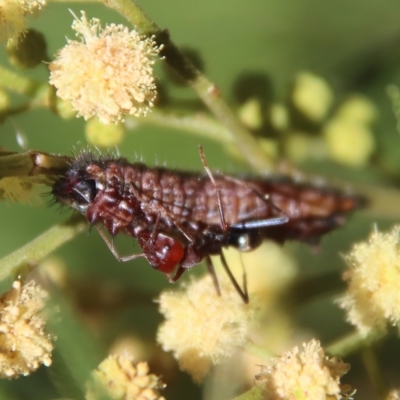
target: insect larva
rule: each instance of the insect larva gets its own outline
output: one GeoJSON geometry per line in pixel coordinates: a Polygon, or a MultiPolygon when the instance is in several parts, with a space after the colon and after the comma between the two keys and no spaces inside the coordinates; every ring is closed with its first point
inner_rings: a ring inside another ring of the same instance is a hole
{"type": "MultiPolygon", "coordinates": [[[[104,226],[113,238],[120,233],[125,233],[137,239],[143,253],[121,258],[100,228],[99,231],[112,252],[119,261],[126,261],[145,256],[152,266],[166,274],[171,282],[175,282],[188,269],[206,259],[209,269],[213,270],[210,255],[220,255],[224,264],[223,247],[232,246],[242,251],[253,250],[265,237],[283,243],[287,239],[315,242],[325,233],[343,224],[347,214],[363,204],[363,198],[335,189],[300,183],[283,176],[255,177],[234,176],[210,172],[201,148],[200,153],[206,173],[173,170],[157,167],[148,167],[141,163],[129,163],[126,159],[103,156],[96,158],[92,153],[84,153],[72,162],[67,172],[53,186],[52,193],[56,200],[81,212],[92,226],[104,226]]],[[[240,295],[247,301],[247,294],[245,289],[240,295]]]]}

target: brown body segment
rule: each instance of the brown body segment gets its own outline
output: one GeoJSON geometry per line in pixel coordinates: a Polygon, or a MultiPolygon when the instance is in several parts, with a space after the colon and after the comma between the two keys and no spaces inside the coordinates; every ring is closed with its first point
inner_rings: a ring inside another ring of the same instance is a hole
{"type": "Polygon", "coordinates": [[[259,188],[259,190],[269,194],[269,198],[272,203],[286,214],[289,218],[288,222],[284,225],[274,226],[264,231],[263,237],[267,238],[280,242],[287,240],[296,240],[305,241],[311,243],[317,243],[322,235],[344,224],[346,221],[345,217],[352,211],[365,205],[366,201],[363,197],[357,195],[344,192],[338,189],[320,185],[318,186],[302,183],[296,183],[285,178],[276,178],[271,180],[265,180],[261,183],[255,183],[259,188]]]}
{"type": "MultiPolygon", "coordinates": [[[[85,169],[85,179],[95,181],[99,188],[96,196],[87,206],[86,216],[91,224],[103,223],[112,235],[125,231],[135,237],[141,232],[153,226],[159,217],[158,230],[175,233],[182,228],[182,234],[190,240],[206,229],[217,231],[221,228],[221,223],[215,186],[206,174],[168,170],[164,168],[150,168],[138,163],[130,164],[123,159],[89,163],[85,169]]],[[[274,232],[280,232],[276,240],[294,239],[307,241],[316,239],[323,233],[332,229],[344,222],[343,217],[348,213],[361,205],[361,198],[327,187],[318,187],[297,183],[285,177],[253,178],[239,178],[217,174],[214,178],[220,193],[221,202],[226,224],[230,226],[248,221],[263,220],[277,216],[277,208],[290,219],[281,226],[262,228],[262,236],[274,239],[274,232]]]]}

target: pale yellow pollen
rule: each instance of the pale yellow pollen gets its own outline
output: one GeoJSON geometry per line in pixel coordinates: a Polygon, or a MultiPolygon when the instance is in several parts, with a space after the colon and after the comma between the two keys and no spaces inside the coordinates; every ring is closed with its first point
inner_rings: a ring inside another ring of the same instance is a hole
{"type": "Polygon", "coordinates": [[[0,309],[0,376],[7,378],[13,378],[23,375],[27,375],[38,368],[42,364],[48,367],[51,363],[51,352],[53,348],[51,341],[51,336],[45,333],[44,329],[45,319],[43,314],[44,302],[47,294],[32,281],[21,287],[21,281],[14,281],[12,289],[1,296],[0,309]]]}
{"type": "Polygon", "coordinates": [[[126,353],[120,355],[111,355],[99,364],[97,369],[92,372],[92,378],[87,385],[86,400],[96,400],[104,398],[105,394],[109,399],[116,400],[166,400],[160,395],[159,390],[165,386],[156,375],[150,374],[148,364],[144,362],[134,363],[132,356],[126,353]]]}
{"type": "Polygon", "coordinates": [[[343,362],[335,357],[329,358],[321,347],[319,341],[314,339],[307,343],[303,344],[303,349],[302,351],[297,347],[286,353],[282,357],[272,359],[270,365],[262,367],[262,372],[255,377],[262,383],[262,394],[264,399],[269,400],[318,400],[327,399],[334,400],[346,399],[351,389],[348,385],[342,385],[340,382],[341,377],[349,371],[350,365],[343,362]]]}
{"type": "Polygon", "coordinates": [[[46,4],[46,0],[0,0],[0,40],[3,41],[11,39],[16,40],[21,33],[25,30],[25,18],[29,15],[36,13],[40,8],[46,4]]]}
{"type": "Polygon", "coordinates": [[[181,369],[189,373],[196,382],[201,382],[212,366],[220,363],[233,355],[236,349],[246,343],[249,330],[255,314],[255,296],[251,296],[250,304],[244,304],[229,280],[221,275],[219,279],[222,295],[218,296],[210,276],[205,277],[198,281],[191,282],[184,292],[163,292],[159,299],[161,313],[165,316],[166,320],[159,329],[157,339],[165,351],[172,351],[181,369]]]}
{"type": "Polygon", "coordinates": [[[137,116],[145,114],[153,104],[156,96],[156,87],[153,72],[153,65],[160,50],[152,38],[145,38],[141,36],[134,30],[130,31],[122,25],[111,24],[102,29],[98,19],[87,20],[83,11],[81,19],[76,19],[72,25],[81,41],[68,40],[68,44],[58,53],[57,59],[50,64],[50,83],[57,87],[57,96],[65,100],[70,100],[74,109],[78,112],[78,116],[83,116],[86,120],[96,115],[102,123],[116,122],[123,120],[124,116],[129,114],[137,116]]]}
{"type": "Polygon", "coordinates": [[[357,326],[361,333],[368,335],[373,329],[384,330],[388,324],[399,325],[400,321],[400,242],[399,238],[400,226],[396,226],[389,233],[382,233],[376,230],[371,235],[367,241],[356,244],[346,257],[349,268],[344,277],[348,282],[347,294],[340,300],[341,307],[346,309],[348,321],[357,326]]]}

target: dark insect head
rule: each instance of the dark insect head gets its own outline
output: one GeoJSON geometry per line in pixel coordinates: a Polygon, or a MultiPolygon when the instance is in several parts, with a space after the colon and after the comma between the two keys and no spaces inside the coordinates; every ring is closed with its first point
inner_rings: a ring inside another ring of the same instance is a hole
{"type": "Polygon", "coordinates": [[[53,186],[52,193],[56,201],[69,206],[84,214],[90,204],[94,199],[98,191],[95,180],[89,178],[84,170],[78,170],[71,168],[64,177],[60,178],[53,186]]]}

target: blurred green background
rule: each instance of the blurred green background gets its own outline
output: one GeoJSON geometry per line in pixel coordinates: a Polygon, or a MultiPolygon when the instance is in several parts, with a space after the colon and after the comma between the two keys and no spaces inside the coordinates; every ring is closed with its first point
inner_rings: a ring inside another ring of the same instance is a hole
{"type": "MultiPolygon", "coordinates": [[[[224,97],[233,103],[233,88],[237,79],[245,73],[266,74],[271,82],[272,96],[276,101],[284,101],[295,73],[306,70],[320,75],[332,85],[338,101],[353,92],[363,93],[374,101],[379,111],[379,117],[374,127],[377,145],[376,156],[392,175],[400,175],[400,137],[396,129],[396,122],[386,90],[388,83],[400,84],[400,2],[393,0],[338,0],[334,1],[302,0],[202,1],[174,0],[166,1],[142,0],[139,4],[161,28],[167,28],[175,44],[199,50],[204,63],[206,76],[218,85],[224,97]]],[[[81,235],[57,251],[56,255],[65,259],[71,279],[81,285],[102,285],[109,288],[117,287],[133,297],[109,316],[111,321],[101,333],[90,329],[78,318],[64,319],[66,340],[61,336],[55,347],[68,346],[70,352],[79,354],[83,359],[99,361],[106,355],[105,349],[119,335],[132,332],[154,343],[156,326],[161,320],[155,303],[151,301],[168,284],[164,276],[151,269],[144,260],[119,265],[95,230],[89,235],[81,235]],[[87,349],[85,337],[98,339],[98,349],[87,349]]],[[[235,160],[217,143],[186,133],[158,127],[141,126],[127,134],[118,150],[132,161],[139,158],[150,165],[165,163],[168,167],[202,170],[197,145],[203,144],[209,165],[214,169],[230,172],[248,171],[248,166],[235,160]]],[[[7,120],[2,127],[0,145],[9,150],[19,151],[15,136],[15,126],[27,136],[29,148],[53,153],[68,154],[85,144],[84,121],[80,119],[62,120],[44,108],[13,117],[14,125],[7,120]]],[[[322,241],[320,252],[315,256],[306,245],[288,244],[305,275],[343,269],[345,264],[341,257],[355,241],[366,238],[376,221],[381,231],[398,221],[363,212],[354,216],[345,228],[328,235],[322,241]]],[[[45,196],[43,205],[34,207],[2,202],[0,206],[0,257],[5,256],[28,242],[53,225],[66,219],[71,213],[59,214],[55,208],[47,208],[45,196]]],[[[44,33],[48,42],[48,52],[51,57],[65,44],[65,37],[74,39],[74,33],[70,28],[72,20],[68,7],[78,14],[81,9],[86,11],[88,17],[98,17],[105,23],[125,23],[121,16],[101,5],[71,3],[57,4],[49,3],[29,25],[44,33]]],[[[326,343],[351,329],[343,320],[343,314],[332,302],[332,296],[326,296],[304,306],[293,316],[301,326],[312,331],[326,343]]],[[[51,369],[42,368],[34,375],[11,382],[0,382],[8,399],[55,399],[58,395],[51,369]]],[[[386,185],[394,184],[371,166],[350,171],[331,162],[325,161],[301,166],[317,173],[350,177],[353,181],[376,182],[386,185]]],[[[173,372],[169,382],[161,369],[168,387],[165,394],[168,399],[204,399],[200,388],[194,385],[186,375],[173,372]]],[[[379,354],[380,364],[392,385],[398,384],[400,351],[398,338],[385,341],[379,354]]],[[[358,388],[357,399],[376,399],[377,395],[369,382],[359,356],[345,360],[353,363],[353,369],[345,380],[358,388]]],[[[197,97],[187,88],[173,88],[173,96],[189,101],[197,97]]],[[[87,306],[90,312],[90,301],[81,295],[73,298],[68,306],[72,309],[87,306]]],[[[38,79],[47,80],[47,68],[39,67],[26,74],[38,79]]],[[[132,251],[132,240],[121,240],[121,253],[128,254],[132,251]]],[[[161,82],[165,77],[160,61],[156,68],[161,82]]],[[[3,46],[0,50],[2,63],[9,67],[3,46]]]]}

